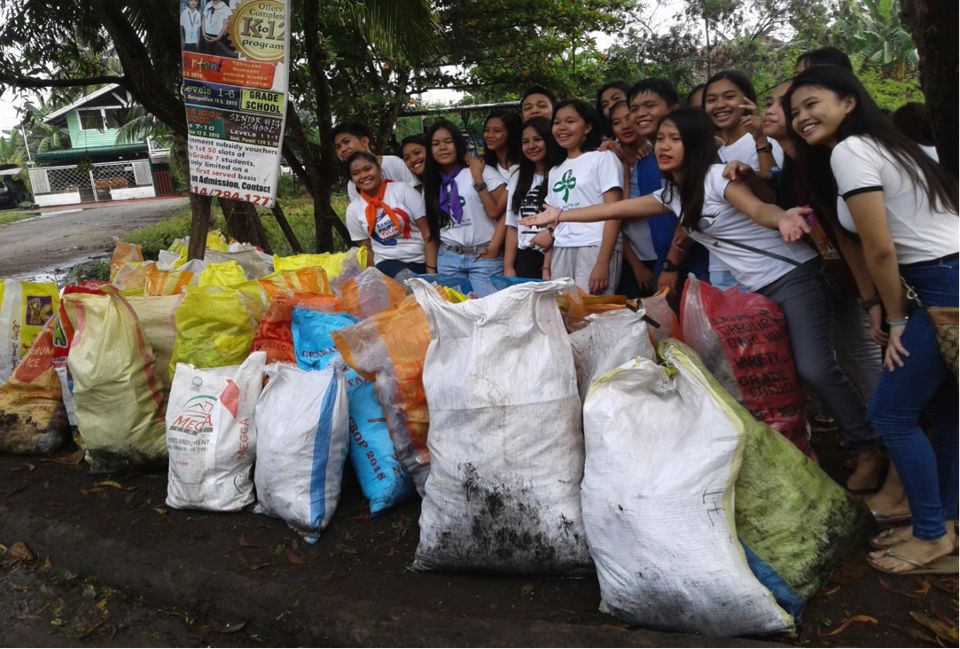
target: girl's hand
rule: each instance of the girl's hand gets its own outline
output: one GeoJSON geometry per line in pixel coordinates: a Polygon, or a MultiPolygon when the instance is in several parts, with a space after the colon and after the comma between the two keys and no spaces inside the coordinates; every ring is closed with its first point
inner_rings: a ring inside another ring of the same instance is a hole
{"type": "Polygon", "coordinates": [[[757,112],[757,108],[756,104],[746,97],[743,104],[738,106],[744,113],[741,117],[740,122],[743,127],[755,138],[762,135],[762,118],[757,112]]]}
{"type": "Polygon", "coordinates": [[[639,288],[643,291],[649,291],[653,288],[655,277],[652,271],[644,263],[640,262],[631,268],[639,288]]]}
{"type": "Polygon", "coordinates": [[[665,288],[667,289],[667,296],[675,295],[679,274],[677,271],[662,271],[659,276],[657,282],[658,290],[665,288]]]}
{"type": "Polygon", "coordinates": [[[653,148],[652,144],[647,140],[645,138],[638,148],[638,159],[643,159],[652,152],[653,148]]]}
{"type": "Polygon", "coordinates": [[[737,161],[731,161],[725,165],[722,175],[725,178],[732,181],[747,181],[750,176],[754,174],[753,169],[744,163],[737,161]]]}
{"type": "Polygon", "coordinates": [[[778,224],[779,230],[785,242],[794,242],[800,240],[803,236],[812,230],[806,219],[805,215],[812,213],[812,209],[808,207],[795,207],[786,211],[778,224]]]}
{"type": "Polygon", "coordinates": [[[869,336],[871,340],[880,346],[887,346],[888,337],[887,333],[882,330],[882,306],[878,303],[871,307],[867,312],[867,316],[869,324],[869,336]]]}
{"type": "Polygon", "coordinates": [[[588,283],[590,294],[595,295],[600,295],[606,290],[609,284],[609,264],[605,263],[602,264],[598,262],[594,267],[589,278],[588,283]]]}
{"type": "Polygon", "coordinates": [[[598,151],[602,152],[607,151],[612,151],[623,162],[627,156],[617,141],[613,139],[607,139],[602,142],[598,148],[598,151]]]}
{"type": "Polygon", "coordinates": [[[467,153],[466,157],[474,182],[479,183],[483,181],[483,171],[485,167],[484,161],[480,158],[471,153],[467,153]]]}
{"type": "Polygon", "coordinates": [[[897,326],[890,328],[884,362],[884,366],[888,371],[892,372],[904,366],[903,358],[910,356],[909,352],[902,346],[901,339],[906,326],[897,326]]]}
{"type": "Polygon", "coordinates": [[[520,224],[527,227],[540,226],[556,226],[561,221],[559,221],[562,210],[558,208],[544,204],[544,211],[533,216],[520,219],[520,224]]]}

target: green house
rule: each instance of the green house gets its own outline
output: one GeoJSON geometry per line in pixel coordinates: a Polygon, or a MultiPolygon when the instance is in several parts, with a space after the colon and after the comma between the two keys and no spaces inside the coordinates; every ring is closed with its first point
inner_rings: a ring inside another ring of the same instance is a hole
{"type": "Polygon", "coordinates": [[[29,171],[35,202],[41,206],[150,198],[169,191],[169,150],[156,148],[148,141],[118,143],[118,133],[121,126],[130,120],[132,109],[138,105],[129,92],[117,84],[109,84],[51,113],[43,121],[48,124],[68,129],[70,148],[33,153],[33,166],[29,171]]]}

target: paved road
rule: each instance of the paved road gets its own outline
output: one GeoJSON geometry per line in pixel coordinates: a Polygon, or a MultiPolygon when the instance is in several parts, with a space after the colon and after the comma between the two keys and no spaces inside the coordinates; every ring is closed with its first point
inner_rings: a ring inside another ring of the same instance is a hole
{"type": "Polygon", "coordinates": [[[112,251],[112,238],[155,223],[187,203],[186,197],[160,199],[107,204],[75,212],[47,214],[31,219],[0,226],[0,277],[21,277],[83,262],[92,257],[97,257],[112,251]]]}

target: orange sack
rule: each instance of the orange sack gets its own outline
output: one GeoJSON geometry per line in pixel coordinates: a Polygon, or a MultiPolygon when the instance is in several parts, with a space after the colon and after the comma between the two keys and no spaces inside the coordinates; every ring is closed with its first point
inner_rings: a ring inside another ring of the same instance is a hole
{"type": "Polygon", "coordinates": [[[293,293],[279,292],[273,295],[267,310],[252,341],[251,351],[264,351],[267,355],[266,363],[281,362],[296,365],[296,355],[294,349],[291,326],[293,308],[298,306],[318,311],[335,312],[340,310],[340,302],[336,296],[297,292],[293,293]]]}

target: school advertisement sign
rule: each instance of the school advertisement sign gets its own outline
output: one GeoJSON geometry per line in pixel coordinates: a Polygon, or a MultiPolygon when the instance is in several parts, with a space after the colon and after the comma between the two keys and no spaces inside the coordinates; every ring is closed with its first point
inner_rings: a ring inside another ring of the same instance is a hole
{"type": "Polygon", "coordinates": [[[182,91],[186,112],[190,175],[190,191],[202,195],[242,200],[269,207],[275,201],[287,102],[289,51],[289,0],[181,0],[180,27],[182,50],[182,91]]]}

